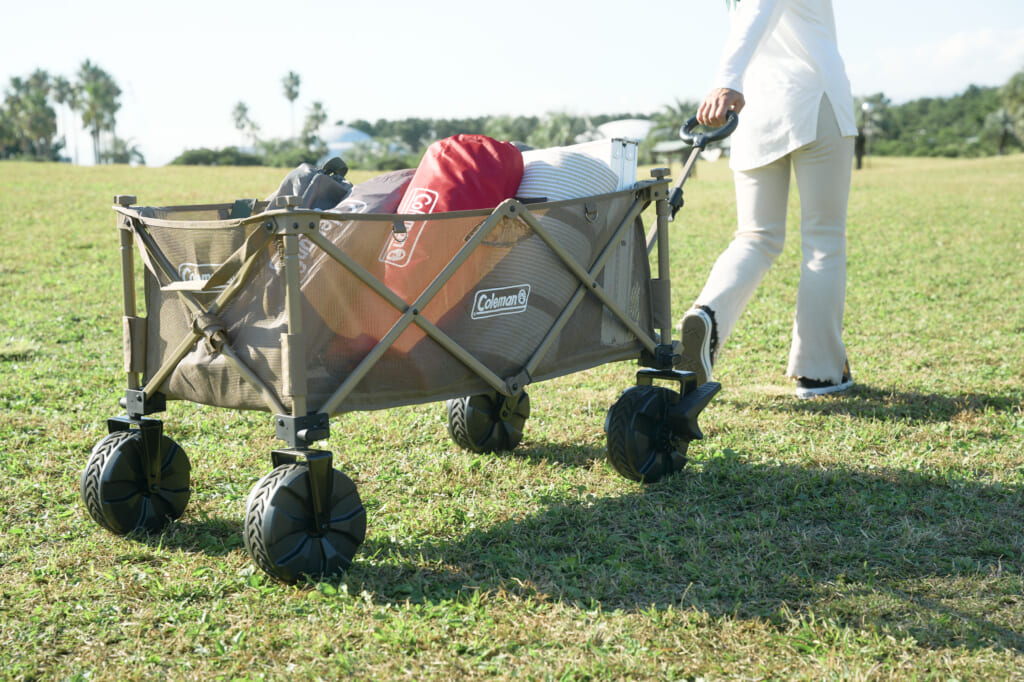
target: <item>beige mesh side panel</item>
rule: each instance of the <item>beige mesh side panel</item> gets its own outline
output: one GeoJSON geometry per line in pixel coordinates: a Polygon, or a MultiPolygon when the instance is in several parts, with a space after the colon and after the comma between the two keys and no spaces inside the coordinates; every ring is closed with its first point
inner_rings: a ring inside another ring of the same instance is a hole
{"type": "MultiPolygon", "coordinates": [[[[189,209],[184,210],[154,209],[155,219],[144,220],[149,234],[173,270],[174,276],[187,281],[200,281],[210,277],[245,241],[250,232],[258,228],[257,224],[210,225],[226,216],[222,209],[189,209]]],[[[168,397],[208,404],[247,409],[268,409],[260,394],[234,370],[225,358],[206,343],[198,342],[181,362],[161,389],[168,397]]],[[[227,330],[232,346],[244,362],[281,397],[281,376],[280,332],[287,331],[283,311],[275,317],[260,312],[247,316],[239,316],[232,304],[218,316],[227,330]],[[245,326],[248,342],[236,344],[233,333],[245,326]]],[[[193,315],[178,293],[160,290],[171,281],[146,258],[147,263],[146,286],[146,303],[149,313],[146,378],[152,376],[167,360],[171,352],[192,329],[193,315]]],[[[220,291],[191,294],[200,305],[209,306],[220,291]]],[[[243,291],[248,292],[268,280],[255,275],[243,291]]],[[[269,262],[264,254],[261,260],[269,262]]]]}

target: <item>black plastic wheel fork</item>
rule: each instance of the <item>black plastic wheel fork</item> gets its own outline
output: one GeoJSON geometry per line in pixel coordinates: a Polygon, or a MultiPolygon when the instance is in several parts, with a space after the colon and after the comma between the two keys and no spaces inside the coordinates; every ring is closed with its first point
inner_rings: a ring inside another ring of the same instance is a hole
{"type": "Polygon", "coordinates": [[[637,385],[652,385],[655,379],[676,382],[679,386],[679,399],[668,407],[665,418],[675,436],[686,440],[703,439],[703,434],[698,423],[699,415],[721,389],[721,384],[717,382],[708,382],[698,386],[695,372],[671,370],[643,369],[637,372],[637,385]]]}
{"type": "Polygon", "coordinates": [[[329,531],[331,522],[331,513],[330,504],[333,494],[333,453],[329,451],[304,448],[293,448],[272,451],[272,463],[275,468],[284,464],[292,464],[304,461],[308,469],[311,498],[309,502],[309,510],[314,525],[310,530],[312,535],[321,537],[329,531]]]}
{"type": "Polygon", "coordinates": [[[143,449],[143,467],[146,477],[147,491],[152,494],[159,491],[162,480],[162,465],[160,448],[163,424],[161,420],[128,416],[121,416],[108,419],[107,424],[109,433],[137,430],[140,432],[143,449]]]}

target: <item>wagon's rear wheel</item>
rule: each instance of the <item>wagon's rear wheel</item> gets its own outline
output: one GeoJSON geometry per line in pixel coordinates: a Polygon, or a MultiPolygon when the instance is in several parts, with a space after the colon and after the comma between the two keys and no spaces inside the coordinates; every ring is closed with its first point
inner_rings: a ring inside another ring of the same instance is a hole
{"type": "Polygon", "coordinates": [[[530,401],[529,396],[524,390],[516,400],[494,392],[447,400],[448,428],[451,437],[456,444],[464,449],[478,453],[512,451],[522,439],[525,422],[530,417],[530,401]]]}
{"type": "Polygon", "coordinates": [[[278,466],[257,482],[249,496],[244,524],[244,542],[255,563],[268,574],[284,582],[293,583],[305,576],[320,578],[342,573],[351,565],[354,555],[366,536],[366,514],[354,482],[340,471],[332,469],[333,480],[331,498],[325,503],[329,513],[329,523],[325,529],[318,528],[311,504],[312,494],[309,470],[305,464],[294,463],[278,466]]]}
{"type": "Polygon", "coordinates": [[[170,521],[182,516],[190,497],[190,462],[184,450],[170,438],[160,435],[155,461],[160,469],[159,482],[151,485],[147,477],[146,456],[142,432],[137,430],[111,432],[94,447],[81,478],[80,491],[83,502],[90,516],[100,525],[115,533],[126,534],[136,530],[159,531],[170,521]]]}
{"type": "Polygon", "coordinates": [[[608,411],[605,425],[609,462],[620,474],[629,479],[646,483],[652,483],[683,468],[687,461],[685,456],[688,446],[688,441],[676,438],[666,418],[668,407],[678,399],[678,393],[660,386],[638,385],[626,390],[608,411]]]}

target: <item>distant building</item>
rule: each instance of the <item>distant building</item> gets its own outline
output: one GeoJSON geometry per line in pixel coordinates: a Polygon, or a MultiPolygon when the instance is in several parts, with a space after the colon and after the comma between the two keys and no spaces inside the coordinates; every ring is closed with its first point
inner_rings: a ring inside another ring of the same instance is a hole
{"type": "Polygon", "coordinates": [[[654,125],[654,121],[643,119],[620,119],[622,120],[611,121],[597,126],[597,130],[603,138],[636,140],[638,142],[643,142],[647,137],[654,125]]]}
{"type": "Polygon", "coordinates": [[[363,131],[346,125],[336,125],[324,130],[321,137],[327,145],[328,150],[327,157],[342,156],[358,144],[371,141],[372,137],[363,131]]]}
{"type": "Polygon", "coordinates": [[[590,127],[587,131],[576,136],[574,142],[579,143],[602,139],[624,139],[633,140],[639,143],[644,142],[654,125],[654,122],[646,119],[621,119],[602,124],[596,127],[590,127]]]}

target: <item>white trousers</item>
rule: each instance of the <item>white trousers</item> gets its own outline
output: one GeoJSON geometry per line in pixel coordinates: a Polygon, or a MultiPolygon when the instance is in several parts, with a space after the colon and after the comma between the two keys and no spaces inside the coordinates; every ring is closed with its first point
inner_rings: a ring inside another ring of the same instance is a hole
{"type": "Polygon", "coordinates": [[[720,348],[733,330],[739,318],[766,273],[783,248],[791,173],[796,177],[800,200],[802,262],[787,375],[839,383],[846,358],[842,335],[846,282],[846,220],[853,154],[853,137],[841,137],[829,99],[821,98],[816,140],[765,166],[748,171],[735,171],[738,228],[731,243],[717,260],[696,303],[714,310],[720,348]]]}

